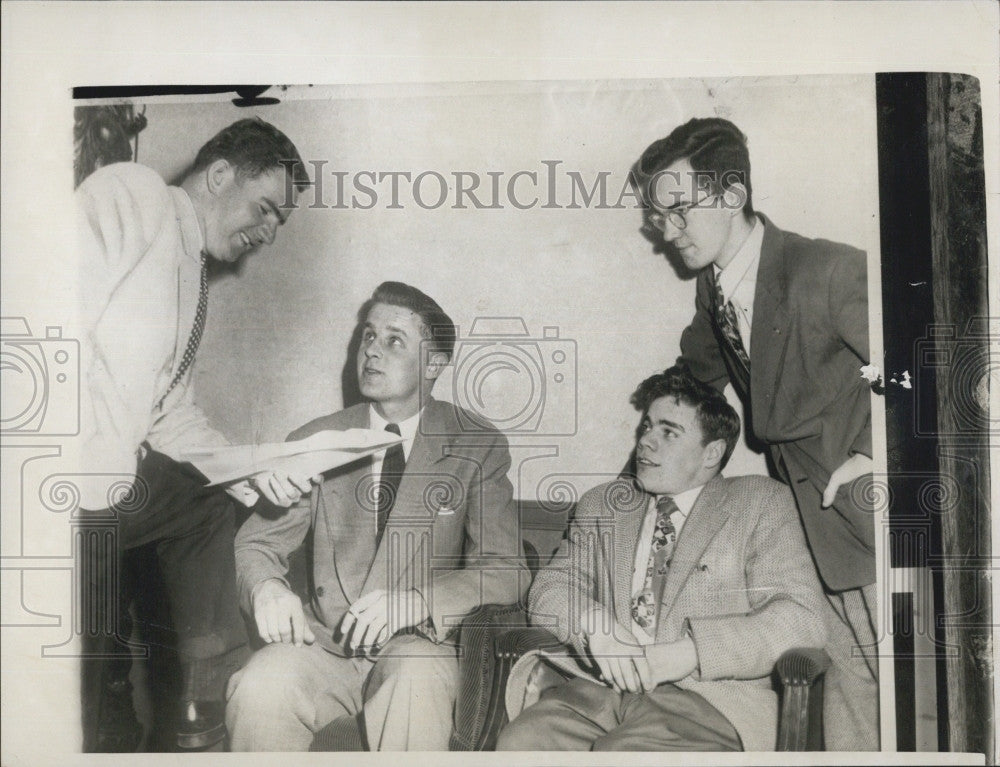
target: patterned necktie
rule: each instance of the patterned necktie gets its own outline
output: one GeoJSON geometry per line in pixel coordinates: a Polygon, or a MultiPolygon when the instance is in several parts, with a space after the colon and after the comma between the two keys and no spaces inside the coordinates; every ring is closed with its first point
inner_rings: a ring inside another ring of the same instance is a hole
{"type": "MultiPolygon", "coordinates": [[[[382,465],[377,498],[377,523],[376,548],[378,548],[382,538],[388,517],[393,507],[405,467],[405,455],[401,443],[392,446],[386,452],[382,465]]],[[[393,422],[386,425],[385,430],[396,435],[400,435],[400,427],[393,422]]]]}
{"type": "Polygon", "coordinates": [[[203,334],[207,315],[208,291],[208,274],[206,253],[201,251],[201,266],[199,295],[193,328],[190,335],[178,369],[167,390],[161,398],[157,407],[162,409],[163,403],[168,395],[180,382],[192,364],[203,334]]]}
{"type": "Polygon", "coordinates": [[[730,345],[737,358],[742,364],[747,372],[749,371],[750,360],[742,341],[737,320],[735,309],[731,301],[726,301],[715,273],[715,269],[710,267],[709,272],[713,294],[715,314],[715,320],[717,325],[730,345]]]}
{"type": "Polygon", "coordinates": [[[633,620],[644,629],[652,629],[656,613],[655,596],[653,590],[653,579],[656,574],[664,575],[672,555],[677,536],[675,527],[670,519],[671,515],[679,510],[672,497],[663,496],[657,500],[655,524],[651,548],[642,590],[632,597],[631,612],[633,620]]]}

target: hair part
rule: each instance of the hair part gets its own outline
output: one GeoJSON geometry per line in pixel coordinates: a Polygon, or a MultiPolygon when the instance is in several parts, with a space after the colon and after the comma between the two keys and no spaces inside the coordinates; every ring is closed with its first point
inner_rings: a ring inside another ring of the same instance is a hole
{"type": "Polygon", "coordinates": [[[703,435],[703,445],[721,439],[725,441],[726,447],[719,466],[720,472],[730,459],[740,434],[740,417],[720,391],[696,379],[685,366],[676,365],[644,380],[629,398],[634,407],[645,415],[656,400],[667,397],[695,408],[697,419],[703,435]]]}
{"type": "Polygon", "coordinates": [[[705,180],[713,193],[723,194],[739,182],[744,188],[742,211],[748,220],[754,216],[749,154],[746,136],[731,122],[722,118],[694,118],[675,129],[667,136],[652,143],[632,168],[632,178],[648,206],[651,198],[651,186],[664,171],[676,162],[687,160],[696,174],[697,180],[705,180]]]}
{"type": "Polygon", "coordinates": [[[245,178],[254,178],[277,169],[283,169],[299,192],[306,189],[311,183],[302,160],[296,147],[284,133],[269,123],[256,117],[242,119],[233,123],[219,132],[200,148],[188,175],[204,170],[219,159],[225,160],[231,164],[239,175],[245,178]]]}
{"type": "Polygon", "coordinates": [[[388,281],[380,284],[359,311],[359,322],[365,322],[372,307],[379,303],[402,307],[414,312],[420,318],[423,337],[429,341],[428,347],[431,353],[444,353],[450,361],[454,352],[457,336],[456,326],[450,317],[436,301],[415,287],[399,282],[388,281]]]}

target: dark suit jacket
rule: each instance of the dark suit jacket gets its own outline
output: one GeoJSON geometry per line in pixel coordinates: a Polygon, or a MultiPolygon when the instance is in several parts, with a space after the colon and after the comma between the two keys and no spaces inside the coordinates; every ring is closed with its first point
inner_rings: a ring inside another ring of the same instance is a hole
{"type": "Polygon", "coordinates": [[[709,268],[697,275],[696,315],[682,337],[680,362],[688,365],[695,376],[721,390],[730,379],[748,407],[748,429],[770,447],[776,466],[793,491],[816,565],[826,586],[835,592],[875,582],[873,517],[866,476],[839,490],[832,508],[821,509],[822,494],[833,470],[855,453],[872,456],[870,388],[859,372],[869,360],[866,253],[855,248],[825,240],[811,240],[779,229],[761,215],[765,228],[753,307],[749,393],[737,373],[737,360],[713,321],[709,268]]]}
{"type": "MultiPolygon", "coordinates": [[[[700,694],[735,726],[746,750],[772,750],[775,744],[778,701],[769,681],[773,665],[784,650],[797,646],[821,646],[825,643],[824,601],[788,488],[765,476],[743,476],[729,479],[718,476],[705,485],[682,528],[666,576],[653,578],[656,597],[656,643],[678,641],[689,624],[700,667],[676,685],[700,694]]],[[[582,497],[567,536],[549,565],[540,570],[529,592],[529,616],[533,624],[545,626],[579,653],[584,653],[580,619],[598,604],[611,612],[618,627],[631,631],[631,592],[634,560],[648,497],[630,487],[624,479],[593,488],[582,497]]],[[[510,715],[519,713],[523,689],[508,689],[507,700],[510,715]]],[[[510,679],[523,680],[531,673],[517,668],[510,679]]]]}
{"type": "MultiPolygon", "coordinates": [[[[454,630],[465,615],[483,604],[519,601],[529,580],[522,553],[512,487],[506,475],[511,462],[506,439],[500,432],[465,434],[452,404],[431,400],[426,405],[381,543],[376,552],[371,458],[365,458],[326,473],[322,484],[290,509],[252,515],[236,536],[236,565],[242,608],[252,615],[251,597],[255,585],[268,578],[286,579],[289,554],[298,548],[312,527],[312,590],[307,615],[318,642],[332,652],[344,654],[342,643],[332,636],[350,604],[373,589],[416,589],[424,596],[432,616],[419,630],[438,642],[454,630]]],[[[293,432],[288,439],[301,439],[324,429],[369,428],[369,404],[363,403],[311,422],[293,432]]]]}

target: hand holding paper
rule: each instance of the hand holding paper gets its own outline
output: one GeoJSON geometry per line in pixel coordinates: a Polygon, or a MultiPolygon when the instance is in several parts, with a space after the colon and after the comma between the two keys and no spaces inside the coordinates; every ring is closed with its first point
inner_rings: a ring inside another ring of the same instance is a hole
{"type": "Polygon", "coordinates": [[[301,473],[292,473],[279,469],[277,470],[266,470],[248,478],[249,485],[273,504],[286,508],[297,502],[302,496],[310,491],[312,483],[318,484],[322,479],[321,474],[311,476],[301,473]]]}
{"type": "Polygon", "coordinates": [[[305,479],[371,455],[392,445],[402,442],[403,438],[384,431],[364,429],[350,429],[343,431],[327,430],[316,433],[305,439],[280,443],[195,448],[182,452],[181,459],[189,462],[203,474],[212,486],[254,477],[253,486],[278,505],[288,505],[271,499],[267,494],[269,490],[280,500],[279,489],[287,499],[295,494],[308,491],[308,483],[305,479]]]}

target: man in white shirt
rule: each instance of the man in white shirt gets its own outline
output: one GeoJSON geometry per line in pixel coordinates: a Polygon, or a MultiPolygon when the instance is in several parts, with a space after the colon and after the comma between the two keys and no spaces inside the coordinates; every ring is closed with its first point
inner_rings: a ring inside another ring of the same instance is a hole
{"type": "MultiPolygon", "coordinates": [[[[174,625],[183,678],[176,743],[183,748],[207,747],[224,738],[223,697],[226,679],[246,656],[246,634],[238,613],[233,568],[233,509],[228,497],[216,488],[204,488],[202,478],[180,463],[185,448],[228,444],[193,401],[192,368],[208,312],[208,260],[231,263],[272,243],[294,204],[295,189],[309,182],[294,144],[279,129],[259,119],[243,119],[222,130],[202,146],[179,186],[168,186],[153,169],[129,161],[101,167],[82,182],[76,192],[78,248],[71,264],[55,269],[52,278],[70,280],[79,299],[82,382],[78,465],[81,517],[113,525],[118,554],[154,543],[174,625]]],[[[105,583],[106,570],[90,567],[99,552],[80,552],[84,657],[102,658],[108,649],[91,646],[119,611],[104,596],[120,589],[119,582],[105,583]]],[[[105,681],[98,695],[89,689],[98,663],[84,661],[84,750],[129,750],[129,736],[114,732],[124,714],[93,725],[94,714],[116,690],[124,691],[122,707],[132,708],[127,680],[105,681]]],[[[225,493],[248,506],[261,494],[278,505],[289,505],[310,488],[310,478],[266,471],[250,480],[228,486],[225,493]]]]}
{"type": "Polygon", "coordinates": [[[362,330],[357,357],[358,384],[366,402],[314,420],[292,433],[289,439],[301,439],[324,429],[383,428],[403,436],[402,445],[326,473],[319,488],[287,511],[260,505],[236,536],[236,562],[241,604],[266,644],[230,682],[226,718],[234,751],[294,751],[346,747],[325,737],[344,720],[371,750],[448,750],[458,681],[456,630],[464,617],[483,604],[517,602],[527,582],[511,485],[507,475],[511,462],[505,437],[491,428],[467,433],[461,424],[475,421],[452,404],[432,399],[431,388],[453,354],[457,329],[435,300],[409,285],[389,281],[380,285],[359,314],[362,330]],[[306,605],[288,581],[288,558],[311,533],[311,568],[306,605]]]}
{"type": "MultiPolygon", "coordinates": [[[[721,394],[677,366],[641,383],[631,401],[643,413],[636,446],[636,481],[620,479],[590,490],[581,499],[568,534],[551,563],[539,572],[528,594],[531,623],[549,628],[581,662],[582,672],[545,690],[499,734],[498,750],[636,750],[640,751],[769,750],[775,747],[778,702],[770,686],[771,669],[782,652],[796,646],[823,646],[822,595],[787,487],[760,475],[724,479],[720,473],[739,437],[739,417],[721,394]]],[[[533,675],[515,668],[509,678],[521,680],[533,675]]],[[[522,699],[517,690],[507,690],[508,705],[522,699]]]]}

